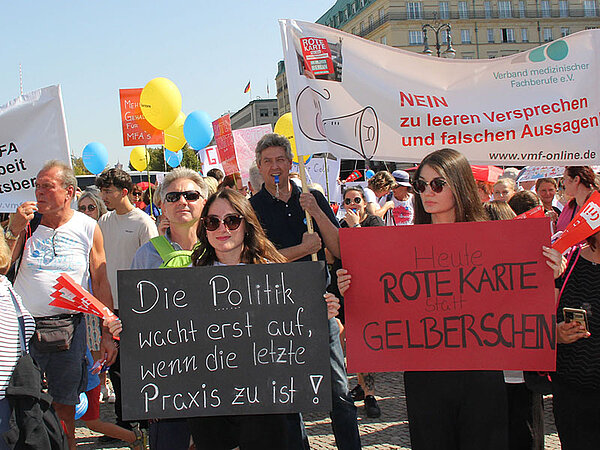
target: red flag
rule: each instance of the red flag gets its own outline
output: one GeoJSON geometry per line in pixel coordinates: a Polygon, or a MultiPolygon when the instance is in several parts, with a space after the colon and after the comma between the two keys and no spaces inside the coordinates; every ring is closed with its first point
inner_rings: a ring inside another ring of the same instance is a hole
{"type": "Polygon", "coordinates": [[[249,81],[244,90],[244,93],[248,93],[250,90],[250,81],[249,81]]]}
{"type": "Polygon", "coordinates": [[[562,253],[569,248],[581,242],[591,235],[597,232],[600,226],[600,192],[595,191],[590,197],[573,219],[567,226],[559,238],[553,243],[552,247],[562,253]]]}

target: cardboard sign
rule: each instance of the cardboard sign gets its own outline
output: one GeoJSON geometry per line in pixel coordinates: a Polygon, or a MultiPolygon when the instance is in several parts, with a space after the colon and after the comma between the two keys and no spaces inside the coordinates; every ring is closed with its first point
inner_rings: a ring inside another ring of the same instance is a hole
{"type": "Polygon", "coordinates": [[[119,298],[130,300],[121,302],[120,311],[124,329],[121,336],[123,399],[123,417],[128,420],[244,414],[281,413],[331,409],[329,339],[326,306],[323,296],[325,289],[325,275],[323,262],[269,264],[191,268],[118,271],[119,298]]]}
{"type": "Polygon", "coordinates": [[[237,163],[236,156],[233,133],[232,133],[230,117],[228,114],[221,117],[212,123],[216,142],[220,160],[226,175],[239,172],[239,168],[237,163]]]}
{"type": "Polygon", "coordinates": [[[322,38],[307,37],[307,38],[300,38],[304,60],[305,70],[314,74],[315,75],[325,75],[334,73],[332,58],[331,52],[327,40],[322,38]]]}
{"type": "Polygon", "coordinates": [[[553,243],[552,247],[562,253],[563,253],[569,248],[583,241],[591,235],[597,232],[600,225],[600,192],[594,191],[590,197],[568,225],[558,239],[553,243]]]}
{"type": "Polygon", "coordinates": [[[131,146],[155,144],[164,144],[164,136],[163,131],[155,128],[144,118],[139,105],[139,101],[142,88],[137,88],[133,89],[119,89],[123,137],[123,146],[131,146]]]}
{"type": "Polygon", "coordinates": [[[370,372],[416,370],[555,370],[556,323],[553,274],[542,255],[542,245],[549,245],[549,218],[537,219],[468,223],[344,229],[340,230],[343,265],[352,276],[352,284],[345,297],[348,372],[370,372]]]}
{"type": "Polygon", "coordinates": [[[233,130],[236,156],[237,162],[242,179],[243,184],[246,185],[249,177],[248,175],[250,166],[255,162],[256,156],[255,151],[257,142],[266,134],[272,133],[272,128],[271,124],[266,124],[253,127],[233,130]]]}

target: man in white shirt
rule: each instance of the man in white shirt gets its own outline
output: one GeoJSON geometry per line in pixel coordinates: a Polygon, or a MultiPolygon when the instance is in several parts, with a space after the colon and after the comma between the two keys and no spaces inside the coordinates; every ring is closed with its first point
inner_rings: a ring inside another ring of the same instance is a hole
{"type": "Polygon", "coordinates": [[[410,192],[411,187],[409,174],[405,171],[401,170],[397,170],[391,173],[395,180],[395,184],[392,188],[393,196],[392,201],[394,205],[391,214],[389,215],[390,223],[386,223],[386,225],[394,225],[398,226],[403,225],[409,225],[413,224],[414,216],[413,196],[410,192]]]}
{"type": "MultiPolygon", "coordinates": [[[[60,344],[61,350],[53,351],[44,346],[37,337],[38,332],[30,342],[30,352],[45,373],[54,408],[65,425],[70,449],[75,450],[75,406],[79,400],[79,393],[85,390],[87,375],[85,364],[86,336],[86,326],[81,314],[49,305],[56,280],[61,273],[66,273],[86,289],[90,278],[94,295],[107,306],[112,308],[113,304],[107,278],[102,234],[94,219],[70,208],[71,202],[75,195],[77,181],[71,168],[65,163],[58,161],[48,161],[37,175],[35,187],[36,202],[28,201],[20,205],[10,219],[5,235],[13,253],[13,262],[21,256],[14,287],[37,322],[43,322],[53,331],[58,331],[61,324],[72,327],[71,338],[60,344]],[[38,225],[30,236],[26,237],[30,230],[29,223],[37,212],[41,214],[41,221],[36,217],[38,225]]],[[[101,354],[106,355],[106,366],[112,364],[117,355],[117,349],[107,328],[103,328],[100,348],[101,354]]]]}
{"type": "MultiPolygon", "coordinates": [[[[101,190],[101,196],[109,211],[100,218],[98,222],[104,238],[104,247],[106,255],[107,272],[110,283],[115,309],[118,315],[119,303],[117,285],[117,270],[124,270],[129,269],[136,251],[153,237],[158,236],[156,225],[150,216],[132,204],[128,195],[133,189],[133,185],[130,175],[121,169],[114,168],[105,170],[96,178],[96,186],[101,190]]],[[[128,428],[128,424],[122,421],[121,409],[120,362],[119,357],[109,371],[115,394],[115,413],[117,417],[117,425],[128,428]]]]}

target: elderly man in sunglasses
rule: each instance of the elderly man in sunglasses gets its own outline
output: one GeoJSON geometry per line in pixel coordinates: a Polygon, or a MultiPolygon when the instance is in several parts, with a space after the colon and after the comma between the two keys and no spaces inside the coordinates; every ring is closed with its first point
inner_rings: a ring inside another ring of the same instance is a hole
{"type": "MultiPolygon", "coordinates": [[[[135,207],[130,201],[129,194],[134,188],[132,180],[129,174],[121,169],[114,168],[103,171],[96,179],[96,185],[100,190],[101,197],[109,211],[100,218],[98,223],[104,238],[104,247],[106,255],[106,266],[114,303],[115,311],[118,315],[119,302],[117,288],[117,270],[129,269],[134,255],[138,248],[159,234],[154,221],[140,209],[135,207]]],[[[117,425],[129,429],[130,425],[122,420],[121,404],[120,359],[118,357],[116,362],[110,367],[109,372],[115,395],[115,412],[117,420],[117,425]]],[[[105,437],[106,441],[115,439],[105,437]]]]}
{"type": "MultiPolygon", "coordinates": [[[[178,167],[166,175],[158,191],[161,200],[162,218],[168,220],[169,225],[164,236],[174,251],[185,250],[192,251],[198,242],[197,231],[202,211],[208,195],[208,188],[198,173],[190,169],[178,167]]],[[[189,446],[190,432],[186,419],[167,419],[153,422],[150,426],[150,441],[152,450],[187,450],[189,446]]],[[[132,269],[152,269],[166,267],[162,264],[167,262],[162,257],[152,241],[142,246],[136,253],[131,266],[132,269]]],[[[228,227],[239,227],[240,221],[236,224],[226,223],[228,227]]]]}

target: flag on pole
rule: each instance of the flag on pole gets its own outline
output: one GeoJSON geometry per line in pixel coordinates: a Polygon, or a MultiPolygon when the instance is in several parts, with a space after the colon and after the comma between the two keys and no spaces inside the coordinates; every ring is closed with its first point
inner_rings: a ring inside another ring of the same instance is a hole
{"type": "Polygon", "coordinates": [[[269,90],[269,86],[268,81],[266,86],[267,98],[270,94],[269,90]]]}
{"type": "Polygon", "coordinates": [[[250,90],[250,81],[249,81],[244,90],[244,93],[248,93],[250,90]]]}

